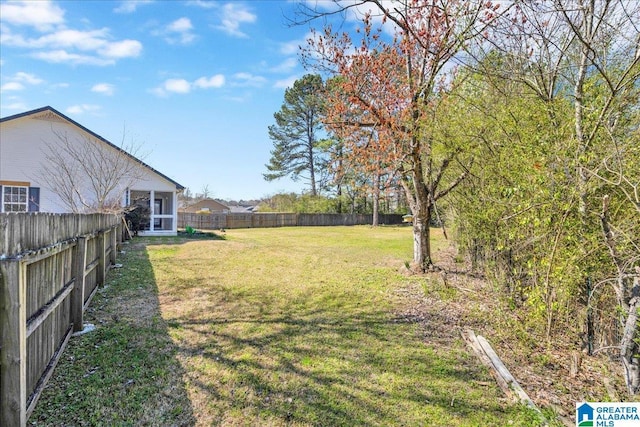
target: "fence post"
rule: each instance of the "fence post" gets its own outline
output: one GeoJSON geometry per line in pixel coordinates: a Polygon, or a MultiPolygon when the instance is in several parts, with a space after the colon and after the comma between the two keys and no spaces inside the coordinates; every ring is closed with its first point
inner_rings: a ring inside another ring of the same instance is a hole
{"type": "Polygon", "coordinates": [[[83,313],[84,299],[86,259],[87,238],[83,236],[77,238],[76,248],[74,255],[74,263],[73,267],[74,275],[74,288],[72,292],[71,305],[71,314],[74,331],[81,331],[83,328],[83,313]]]}
{"type": "Polygon", "coordinates": [[[118,233],[118,226],[114,226],[110,231],[110,247],[111,245],[110,261],[111,265],[116,264],[117,259],[117,255],[118,233]]]}
{"type": "Polygon", "coordinates": [[[96,286],[104,285],[105,279],[105,274],[107,265],[106,252],[105,243],[106,245],[105,230],[99,232],[97,237],[98,243],[98,261],[96,282],[96,286]]]}
{"type": "Polygon", "coordinates": [[[0,262],[0,283],[2,287],[0,306],[0,336],[2,344],[0,352],[0,425],[7,426],[25,426],[27,419],[26,341],[26,263],[16,260],[0,262]]]}

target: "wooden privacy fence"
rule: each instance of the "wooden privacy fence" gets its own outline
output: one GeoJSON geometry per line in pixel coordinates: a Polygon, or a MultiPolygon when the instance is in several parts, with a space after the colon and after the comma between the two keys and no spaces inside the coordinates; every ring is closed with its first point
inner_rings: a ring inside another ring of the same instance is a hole
{"type": "Polygon", "coordinates": [[[78,215],[70,214],[23,213],[2,213],[0,217],[0,342],[0,426],[24,426],[72,333],[83,329],[83,313],[105,277],[109,265],[115,262],[122,221],[118,215],[98,214],[78,215]]]}
{"type": "MultiPolygon", "coordinates": [[[[178,212],[178,228],[184,228],[190,226],[197,229],[221,229],[296,226],[344,226],[372,224],[373,219],[372,214],[312,214],[290,213],[219,213],[201,214],[178,212]]],[[[386,225],[393,225],[402,224],[402,215],[396,214],[380,214],[379,219],[379,224],[386,225]]]]}

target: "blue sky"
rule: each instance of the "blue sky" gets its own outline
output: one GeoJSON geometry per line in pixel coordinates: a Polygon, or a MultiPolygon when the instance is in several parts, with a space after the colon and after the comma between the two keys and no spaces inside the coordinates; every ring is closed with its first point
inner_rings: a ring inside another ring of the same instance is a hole
{"type": "Polygon", "coordinates": [[[123,143],[140,145],[145,162],[195,192],[200,192],[206,184],[214,197],[239,200],[264,197],[283,191],[302,191],[305,185],[284,179],[267,183],[262,177],[273,146],[266,129],[274,122],[273,115],[282,105],[285,88],[306,73],[298,59],[298,48],[309,36],[309,27],[287,25],[286,17],[292,17],[295,3],[284,1],[66,1],[0,1],[0,116],[4,117],[49,105],[117,145],[123,143]]]}

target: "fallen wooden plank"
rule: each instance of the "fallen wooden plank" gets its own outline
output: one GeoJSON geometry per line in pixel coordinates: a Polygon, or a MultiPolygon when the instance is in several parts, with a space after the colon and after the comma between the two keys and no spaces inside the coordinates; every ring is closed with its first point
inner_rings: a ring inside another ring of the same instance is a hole
{"type": "Polygon", "coordinates": [[[499,386],[508,397],[514,400],[524,404],[538,413],[544,425],[548,425],[548,422],[540,410],[521,387],[495,352],[489,343],[484,337],[477,335],[471,330],[465,330],[462,335],[483,363],[490,368],[490,371],[496,380],[499,386]]]}
{"type": "Polygon", "coordinates": [[[535,404],[519,384],[506,367],[488,342],[483,336],[478,335],[477,339],[480,345],[490,360],[496,370],[513,391],[520,401],[533,409],[539,411],[535,404]]]}
{"type": "Polygon", "coordinates": [[[489,358],[480,345],[475,334],[472,330],[466,330],[462,332],[463,338],[472,349],[484,365],[488,367],[490,372],[503,392],[509,399],[515,400],[513,392],[503,377],[498,374],[489,358]]]}

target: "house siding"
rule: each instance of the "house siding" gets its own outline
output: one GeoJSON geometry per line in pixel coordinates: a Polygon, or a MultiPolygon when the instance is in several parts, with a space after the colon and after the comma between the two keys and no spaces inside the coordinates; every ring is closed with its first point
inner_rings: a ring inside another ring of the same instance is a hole
{"type": "MultiPolygon", "coordinates": [[[[0,181],[15,181],[27,183],[31,187],[39,187],[39,208],[40,212],[65,213],[71,211],[51,187],[41,167],[47,160],[48,147],[62,144],[58,135],[66,135],[67,140],[78,146],[89,143],[99,144],[100,149],[118,152],[117,148],[91,134],[81,127],[59,116],[49,109],[44,110],[0,122],[0,181]]],[[[144,164],[140,178],[127,185],[131,190],[166,192],[172,193],[175,207],[176,190],[183,188],[144,164]]],[[[127,193],[123,183],[121,187],[114,190],[112,194],[115,196],[127,193]]],[[[173,233],[177,232],[177,211],[174,206],[174,219],[173,233]]],[[[137,163],[136,159],[127,154],[126,161],[137,163]]],[[[123,195],[121,203],[126,202],[123,195]]]]}
{"type": "Polygon", "coordinates": [[[43,183],[44,179],[38,173],[41,169],[41,163],[44,159],[44,152],[42,148],[43,142],[48,139],[46,133],[51,134],[51,128],[48,122],[33,120],[33,126],[28,118],[22,118],[15,121],[0,124],[0,181],[17,181],[27,183],[32,187],[40,187],[40,211],[59,213],[65,212],[63,205],[58,196],[50,191],[43,183]]]}

